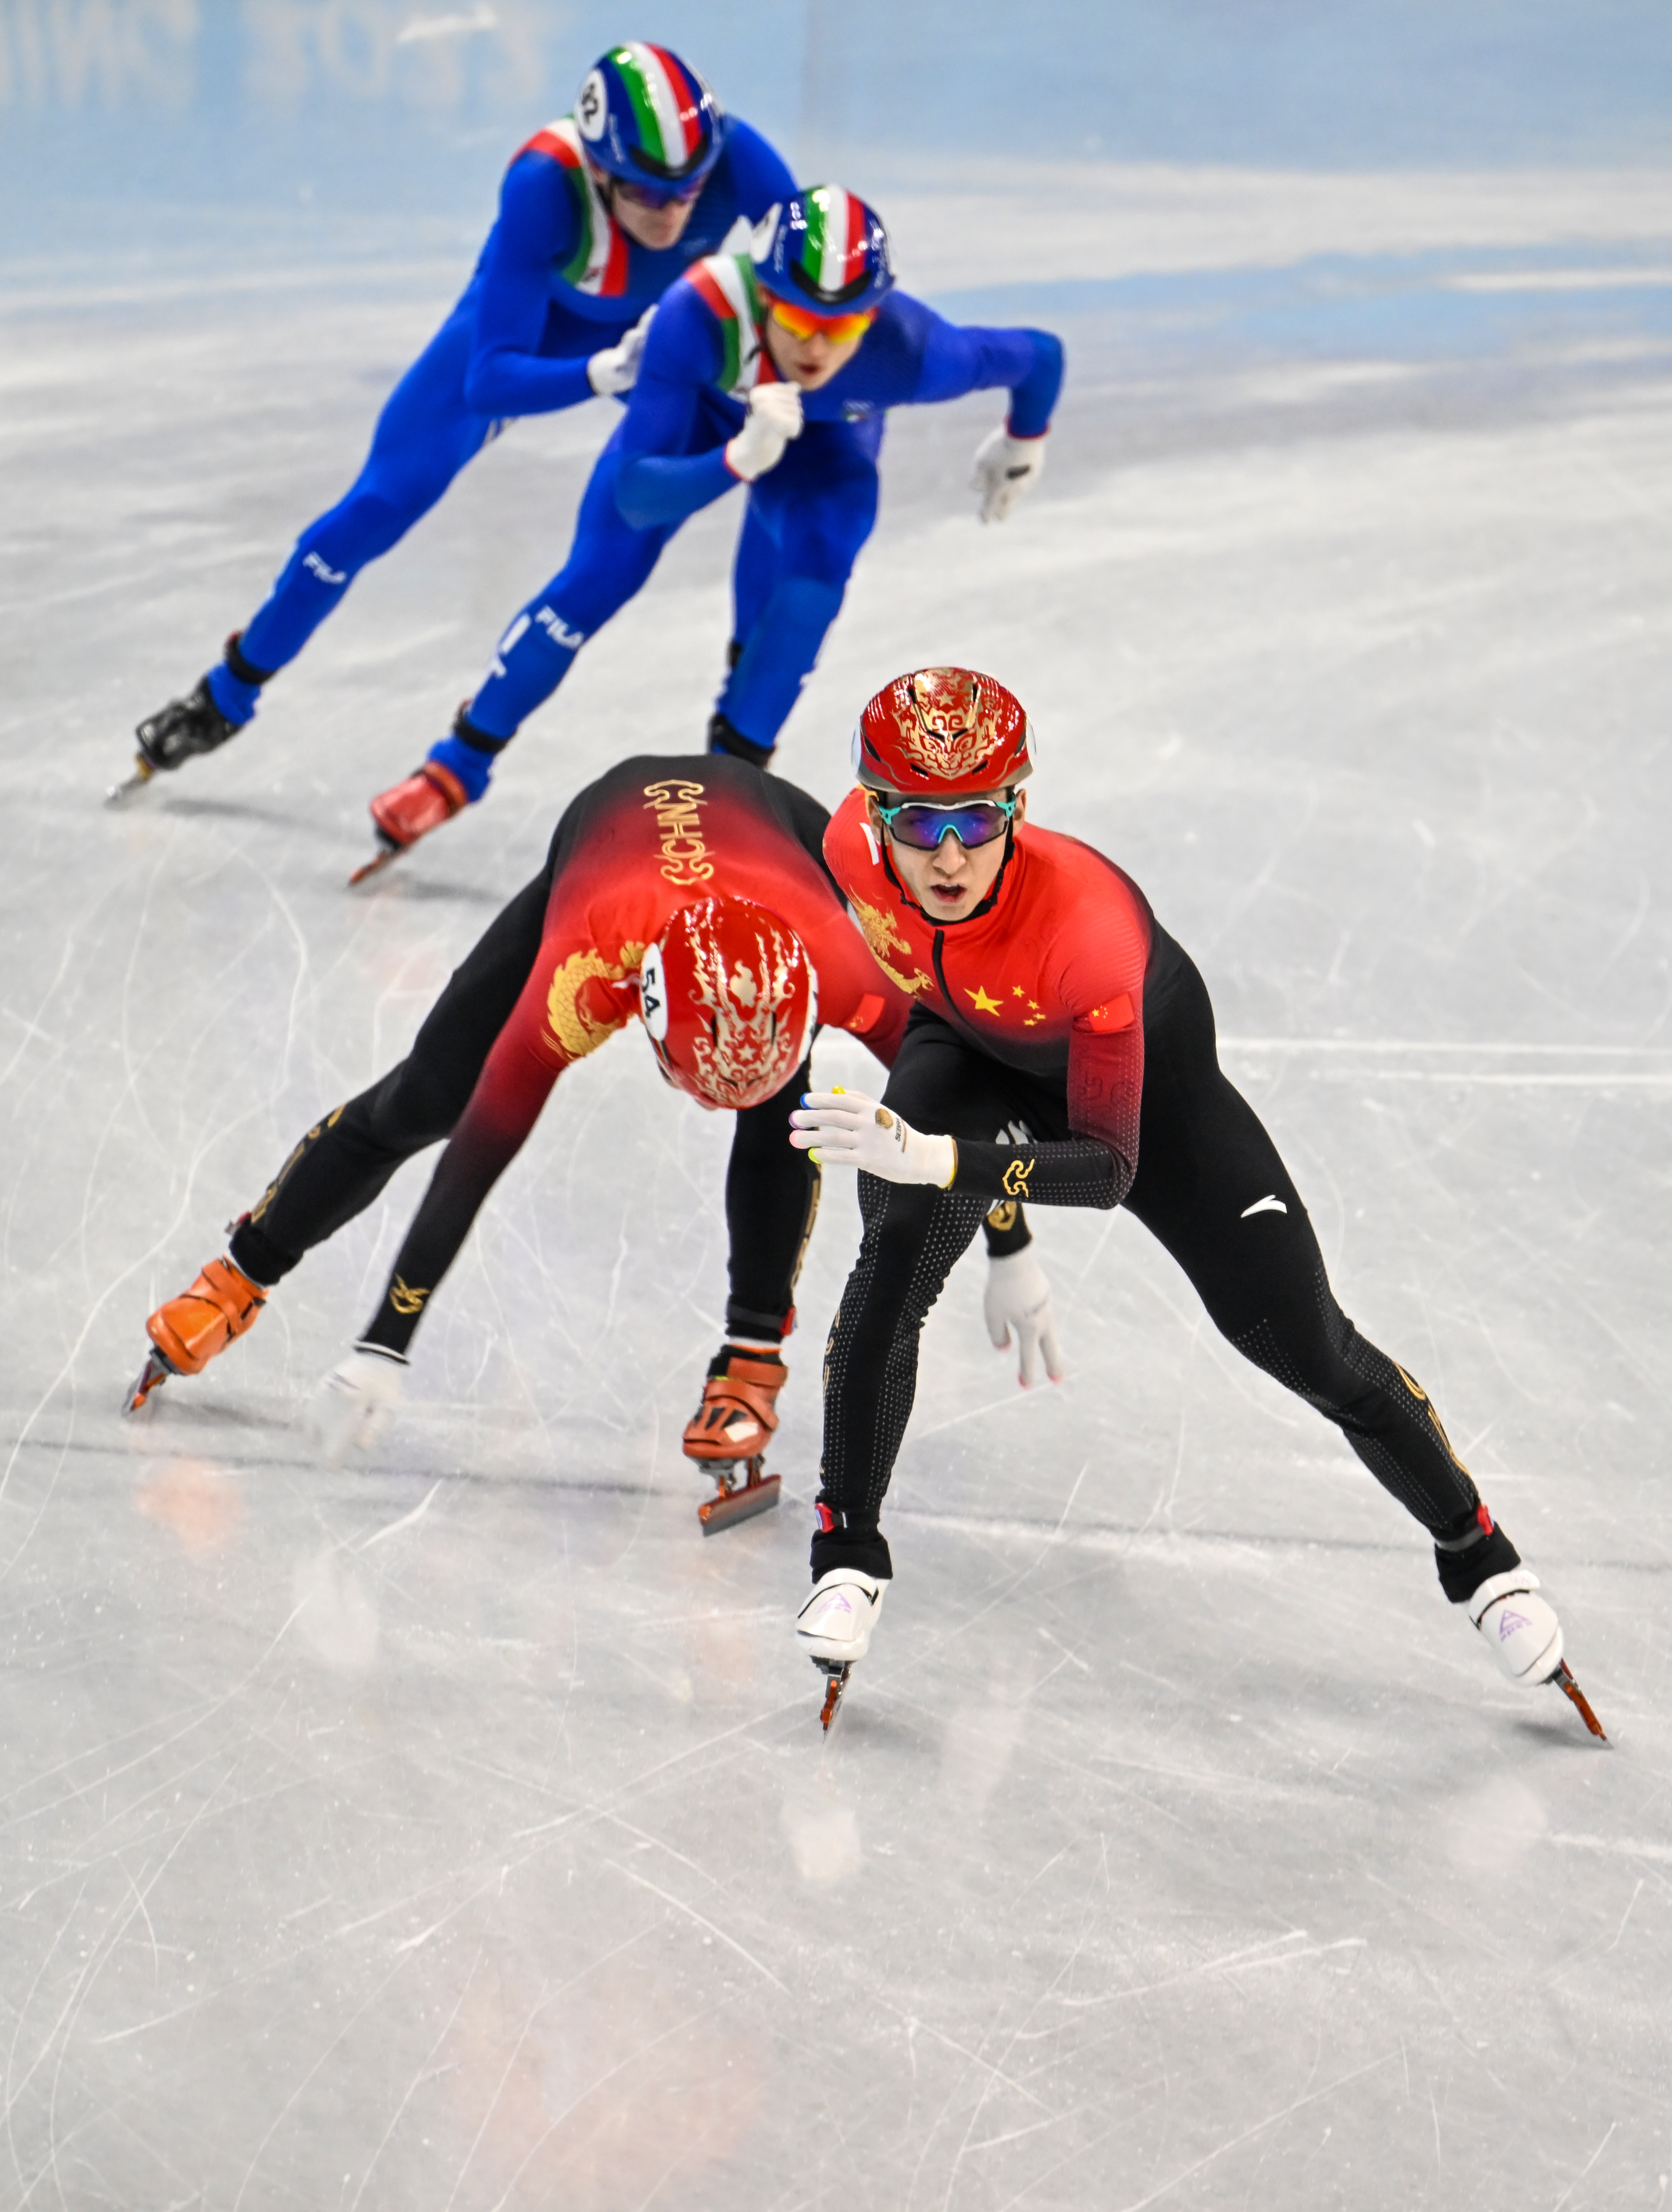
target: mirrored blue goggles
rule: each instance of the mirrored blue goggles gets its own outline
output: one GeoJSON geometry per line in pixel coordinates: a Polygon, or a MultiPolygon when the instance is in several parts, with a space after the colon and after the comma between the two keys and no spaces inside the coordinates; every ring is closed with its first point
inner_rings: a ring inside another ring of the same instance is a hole
{"type": "Polygon", "coordinates": [[[891,836],[903,845],[925,851],[936,851],[946,836],[952,834],[967,850],[976,848],[1003,836],[1013,819],[1018,799],[1014,794],[946,805],[906,800],[890,805],[877,801],[878,811],[891,836]]]}

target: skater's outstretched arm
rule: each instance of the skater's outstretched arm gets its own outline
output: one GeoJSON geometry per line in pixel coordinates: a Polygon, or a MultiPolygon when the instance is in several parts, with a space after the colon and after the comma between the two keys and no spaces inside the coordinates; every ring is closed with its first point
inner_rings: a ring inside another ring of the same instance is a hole
{"type": "Polygon", "coordinates": [[[1049,426],[1062,381],[1063,356],[1061,342],[1049,332],[1029,329],[997,329],[954,325],[913,299],[898,300],[887,341],[902,350],[901,368],[910,365],[910,388],[897,395],[901,400],[928,404],[983,389],[1008,389],[1011,398],[1006,420],[983,440],[974,456],[973,486],[980,495],[979,512],[983,523],[1001,523],[1043,473],[1049,426]]]}
{"type": "Polygon", "coordinates": [[[990,328],[956,325],[914,301],[910,304],[926,318],[921,366],[917,387],[910,396],[915,404],[932,404],[958,398],[976,390],[1008,389],[1012,398],[1006,425],[1012,435],[1024,439],[1043,435],[1049,429],[1061,385],[1065,359],[1061,341],[1051,332],[1025,328],[990,328]]]}

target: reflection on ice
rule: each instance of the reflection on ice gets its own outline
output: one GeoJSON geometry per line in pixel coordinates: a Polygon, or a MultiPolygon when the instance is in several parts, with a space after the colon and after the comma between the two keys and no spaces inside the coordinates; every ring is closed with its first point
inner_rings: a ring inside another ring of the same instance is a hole
{"type": "Polygon", "coordinates": [[[1543,1800],[1526,1783],[1511,1775],[1500,1775],[1463,1796],[1440,1817],[1446,1855],[1452,1865],[1467,1874],[1495,1876],[1505,1874],[1536,1844],[1549,1826],[1543,1800]]]}
{"type": "Polygon", "coordinates": [[[243,1513],[242,1496],[236,1479],[206,1462],[189,1457],[174,1458],[146,1476],[135,1493],[135,1503],[141,1513],[170,1528],[188,1554],[201,1555],[217,1550],[230,1541],[239,1529],[243,1513]]]}
{"type": "Polygon", "coordinates": [[[296,1627],[310,1650],[331,1668],[351,1672],[368,1668],[377,1656],[380,1625],[374,1602],[361,1575],[334,1546],[325,1546],[296,1563],[293,1582],[296,1627]]]}
{"type": "Polygon", "coordinates": [[[819,1889],[840,1883],[858,1871],[864,1850],[856,1808],[845,1800],[828,1769],[819,1768],[810,1779],[801,1778],[793,1783],[781,1808],[781,1820],[798,1875],[803,1881],[819,1889]]]}

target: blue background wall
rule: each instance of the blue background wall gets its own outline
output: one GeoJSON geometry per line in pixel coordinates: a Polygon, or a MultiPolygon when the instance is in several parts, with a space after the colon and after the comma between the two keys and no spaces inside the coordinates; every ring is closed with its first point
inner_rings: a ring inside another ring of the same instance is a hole
{"type": "Polygon", "coordinates": [[[1335,167],[1661,161],[1672,155],[1672,9],[1663,0],[1107,0],[1020,7],[992,0],[854,0],[785,7],[660,0],[648,9],[526,0],[0,0],[0,249],[10,255],[158,235],[160,206],[198,210],[301,204],[480,220],[509,149],[531,125],[566,107],[584,65],[611,38],[642,33],[676,46],[708,74],[727,103],[775,133],[806,167],[884,148],[892,157],[1091,157],[1335,167]]]}

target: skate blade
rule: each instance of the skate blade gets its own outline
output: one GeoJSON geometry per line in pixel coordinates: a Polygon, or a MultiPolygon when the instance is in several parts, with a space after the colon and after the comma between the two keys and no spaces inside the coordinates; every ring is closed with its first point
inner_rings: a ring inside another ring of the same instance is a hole
{"type": "Polygon", "coordinates": [[[776,1507],[780,1501],[781,1477],[774,1475],[752,1480],[739,1488],[724,1490],[697,1508],[703,1534],[707,1536],[776,1507]]]}
{"type": "Polygon", "coordinates": [[[842,1662],[815,1659],[813,1662],[826,1676],[825,1695],[820,1714],[821,1728],[828,1735],[840,1704],[849,1676],[851,1662],[842,1662]]]}
{"type": "Polygon", "coordinates": [[[1600,1741],[1607,1743],[1609,1740],[1588,1701],[1563,1661],[1548,1679],[1566,1694],[1577,1709],[1590,1733],[1600,1741]]]}
{"type": "Polygon", "coordinates": [[[386,869],[410,848],[386,843],[372,858],[354,871],[348,879],[349,888],[357,886],[386,869]]]}
{"type": "Polygon", "coordinates": [[[149,1353],[144,1365],[123,1407],[125,1414],[130,1415],[141,1410],[147,1403],[153,1391],[175,1372],[154,1347],[149,1353]]]}
{"type": "Polygon", "coordinates": [[[155,769],[143,755],[136,756],[134,771],[125,779],[107,787],[105,804],[119,806],[131,798],[147,787],[156,774],[155,769]]]}

